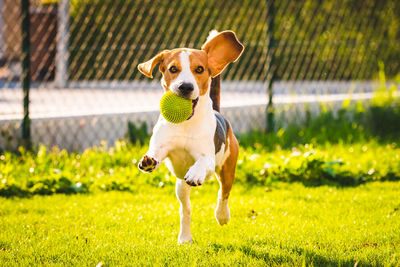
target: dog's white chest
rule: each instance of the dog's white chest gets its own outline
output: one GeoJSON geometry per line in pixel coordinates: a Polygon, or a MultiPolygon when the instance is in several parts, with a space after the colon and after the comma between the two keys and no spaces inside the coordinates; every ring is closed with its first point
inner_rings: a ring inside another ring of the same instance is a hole
{"type": "Polygon", "coordinates": [[[213,145],[214,147],[213,138],[208,132],[189,131],[180,135],[176,135],[169,140],[171,140],[169,152],[165,162],[169,170],[177,177],[182,179],[185,175],[190,167],[193,165],[197,158],[203,155],[210,155],[214,156],[213,145]]]}
{"type": "Polygon", "coordinates": [[[172,150],[168,157],[166,158],[165,163],[168,169],[178,178],[183,179],[189,168],[194,164],[195,160],[191,154],[186,150],[182,148],[177,148],[173,150],[172,150]]]}
{"type": "Polygon", "coordinates": [[[169,170],[178,178],[183,178],[188,171],[189,167],[193,165],[197,158],[205,155],[215,157],[214,137],[216,126],[216,120],[212,110],[211,103],[208,98],[205,97],[199,100],[198,108],[192,118],[185,122],[178,124],[171,124],[161,118],[154,130],[158,131],[158,135],[163,137],[156,140],[159,142],[163,142],[166,147],[168,147],[168,154],[165,162],[169,170]]]}

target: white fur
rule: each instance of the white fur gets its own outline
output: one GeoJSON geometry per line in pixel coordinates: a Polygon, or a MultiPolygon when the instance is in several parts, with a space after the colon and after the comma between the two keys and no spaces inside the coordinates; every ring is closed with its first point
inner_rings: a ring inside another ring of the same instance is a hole
{"type": "Polygon", "coordinates": [[[221,190],[219,190],[218,194],[218,198],[217,207],[215,211],[215,217],[217,221],[220,225],[223,225],[227,223],[230,219],[230,211],[228,205],[228,199],[223,199],[221,195],[221,190]]]}
{"type": "Polygon", "coordinates": [[[213,31],[210,31],[206,41],[207,42],[214,38],[215,36],[219,34],[220,33],[216,30],[211,30],[213,31]]]}
{"type": "MultiPolygon", "coordinates": [[[[212,101],[209,95],[209,89],[205,95],[199,96],[199,87],[190,69],[189,54],[186,52],[181,52],[180,57],[182,69],[176,80],[171,83],[170,90],[176,92],[178,83],[185,82],[192,82],[194,86],[193,98],[199,97],[198,103],[193,117],[186,121],[178,124],[171,123],[167,121],[160,115],[158,121],[153,130],[153,134],[150,141],[150,146],[147,155],[157,160],[158,164],[164,160],[169,170],[177,177],[176,192],[178,198],[180,202],[180,208],[181,226],[178,239],[178,243],[191,242],[192,238],[190,232],[190,202],[189,197],[190,191],[190,187],[183,179],[196,185],[200,185],[215,172],[216,165],[221,166],[229,154],[229,149],[225,152],[225,144],[221,148],[221,152],[215,155],[214,137],[217,124],[215,115],[212,105],[212,101]]],[[[229,216],[229,208],[227,212],[227,200],[222,200],[218,202],[216,213],[217,220],[221,224],[226,223],[229,216]]],[[[208,84],[210,88],[211,78],[208,84]]]]}
{"type": "MultiPolygon", "coordinates": [[[[177,178],[184,179],[186,174],[190,174],[188,178],[193,178],[193,170],[189,173],[189,168],[193,166],[196,169],[203,169],[202,172],[206,174],[204,178],[211,176],[215,170],[215,166],[221,167],[230,153],[229,148],[225,151],[225,146],[229,146],[229,139],[221,147],[220,151],[215,155],[214,135],[216,128],[216,120],[212,106],[212,102],[208,94],[199,97],[199,101],[194,114],[192,118],[182,123],[178,124],[170,123],[160,116],[158,121],[153,130],[153,134],[151,138],[148,152],[146,154],[160,162],[165,159],[168,168],[177,178]]],[[[205,181],[201,178],[200,180],[205,181]]]]}
{"type": "Polygon", "coordinates": [[[221,166],[223,165],[222,162],[225,152],[225,146],[226,148],[225,144],[222,144],[219,151],[217,152],[215,157],[216,159],[216,170],[220,170],[221,166]]]}
{"type": "Polygon", "coordinates": [[[227,144],[222,144],[220,149],[216,154],[216,170],[220,170],[220,169],[223,165],[228,157],[229,157],[230,153],[229,138],[227,138],[226,143],[227,144]],[[227,149],[225,152],[225,147],[227,147],[227,149]]]}
{"type": "Polygon", "coordinates": [[[196,185],[200,185],[204,183],[205,179],[213,174],[215,170],[215,158],[213,157],[207,156],[203,156],[198,159],[197,160],[193,166],[191,166],[185,176],[185,180],[188,182],[193,183],[196,185]]]}
{"type": "Polygon", "coordinates": [[[190,231],[191,212],[190,205],[190,192],[191,186],[187,185],[185,181],[178,179],[176,183],[176,193],[177,197],[180,202],[180,230],[178,238],[178,243],[181,244],[187,242],[192,243],[192,237],[190,231]]]}
{"type": "Polygon", "coordinates": [[[178,88],[183,82],[193,84],[194,88],[194,89],[190,96],[188,97],[191,99],[196,99],[199,95],[199,86],[198,86],[195,78],[191,70],[190,65],[189,55],[186,51],[182,51],[179,55],[181,66],[181,71],[178,76],[170,85],[170,90],[175,93],[179,95],[180,95],[180,92],[178,88]]]}

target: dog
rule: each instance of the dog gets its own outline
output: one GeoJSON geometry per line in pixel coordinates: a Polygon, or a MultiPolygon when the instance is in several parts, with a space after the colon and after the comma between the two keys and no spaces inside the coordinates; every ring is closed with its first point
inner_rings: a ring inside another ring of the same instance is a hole
{"type": "Polygon", "coordinates": [[[153,130],[148,151],[139,162],[138,167],[142,172],[153,172],[164,159],[168,169],[178,178],[176,184],[176,194],[180,204],[180,230],[177,243],[193,243],[190,228],[191,215],[190,202],[190,191],[192,186],[201,186],[204,181],[215,173],[220,184],[215,215],[217,222],[222,226],[230,220],[230,213],[228,205],[228,199],[234,179],[239,146],[230,124],[219,112],[220,98],[220,74],[228,64],[237,61],[245,48],[239,41],[233,31],[218,32],[213,30],[200,50],[196,49],[182,48],[162,51],[149,60],[138,65],[139,71],[151,79],[154,67],[159,63],[159,69],[162,74],[161,84],[165,92],[171,91],[182,97],[192,101],[193,111],[189,119],[179,124],[170,123],[160,116],[153,130]]]}

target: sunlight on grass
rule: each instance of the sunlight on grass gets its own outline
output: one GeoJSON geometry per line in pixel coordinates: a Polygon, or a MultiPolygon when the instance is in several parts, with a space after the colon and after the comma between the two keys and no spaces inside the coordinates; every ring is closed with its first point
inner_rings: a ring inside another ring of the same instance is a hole
{"type": "Polygon", "coordinates": [[[276,133],[255,132],[240,136],[240,154],[236,170],[236,179],[230,199],[232,219],[227,226],[220,227],[214,217],[218,187],[215,179],[192,190],[192,232],[195,243],[191,245],[177,246],[177,239],[179,228],[179,207],[174,190],[175,179],[163,165],[150,175],[143,175],[136,166],[139,160],[146,151],[147,137],[135,127],[130,140],[137,144],[118,140],[111,148],[105,143],[78,153],[40,146],[30,153],[22,148],[16,153],[7,151],[0,153],[0,266],[17,265],[50,265],[95,266],[100,263],[107,266],[122,265],[141,265],[212,266],[231,265],[266,266],[400,266],[400,146],[400,104],[384,87],[382,78],[382,92],[369,107],[349,103],[336,113],[321,106],[321,114],[314,117],[307,113],[303,121],[295,119],[284,128],[277,129],[276,133]]]}
{"type": "MultiPolygon", "coordinates": [[[[22,150],[20,155],[8,152],[0,156],[0,196],[29,196],[37,194],[45,195],[57,193],[65,193],[69,194],[102,191],[137,191],[140,186],[148,184],[159,187],[173,184],[175,179],[163,164],[161,168],[149,175],[145,175],[138,170],[137,163],[145,152],[147,148],[138,145],[134,146],[124,142],[117,142],[115,146],[108,148],[104,146],[91,148],[82,153],[69,153],[63,150],[54,149],[49,151],[42,145],[35,154],[29,153],[22,150]]],[[[257,185],[268,185],[280,180],[288,182],[299,181],[309,185],[317,185],[326,184],[346,186],[352,186],[372,181],[400,180],[400,149],[396,143],[380,144],[374,141],[350,144],[341,143],[337,144],[311,145],[298,145],[289,149],[278,149],[274,151],[263,145],[262,141],[256,141],[250,146],[245,141],[240,150],[239,159],[236,171],[236,183],[251,183],[257,185]]]]}
{"type": "Polygon", "coordinates": [[[100,262],[110,265],[164,265],[223,265],[227,264],[266,265],[294,265],[311,264],[323,266],[340,264],[351,266],[355,263],[371,265],[396,265],[400,262],[399,183],[388,182],[384,183],[371,183],[354,188],[341,189],[327,186],[315,188],[307,188],[300,184],[276,184],[271,188],[235,185],[230,202],[232,219],[228,226],[220,227],[213,216],[217,194],[217,185],[209,183],[192,191],[192,230],[195,242],[193,246],[176,246],[179,228],[178,205],[172,186],[158,189],[147,185],[140,188],[136,193],[114,192],[68,196],[64,195],[36,196],[30,199],[2,199],[0,210],[0,265],[64,264],[71,265],[95,265],[100,262]]]}

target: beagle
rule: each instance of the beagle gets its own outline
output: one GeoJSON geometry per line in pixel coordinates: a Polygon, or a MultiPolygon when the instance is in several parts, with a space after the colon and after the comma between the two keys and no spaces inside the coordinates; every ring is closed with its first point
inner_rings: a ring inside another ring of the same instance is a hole
{"type": "Polygon", "coordinates": [[[180,231],[177,243],[192,242],[190,227],[191,214],[189,197],[191,187],[202,185],[206,179],[215,173],[220,183],[220,187],[215,215],[217,222],[221,225],[226,224],[230,218],[230,214],[228,206],[228,198],[234,179],[236,165],[238,154],[238,142],[229,123],[219,112],[219,75],[229,63],[236,61],[243,51],[244,47],[238,40],[234,32],[230,31],[217,32],[213,30],[201,50],[184,48],[162,51],[148,61],[138,65],[139,71],[148,77],[152,79],[152,72],[157,63],[162,74],[161,84],[165,92],[170,90],[182,97],[192,100],[193,112],[189,119],[179,124],[170,123],[160,116],[153,130],[148,152],[143,156],[138,165],[139,169],[144,172],[153,172],[164,159],[168,169],[178,178],[176,184],[176,195],[180,202],[180,231]]]}

